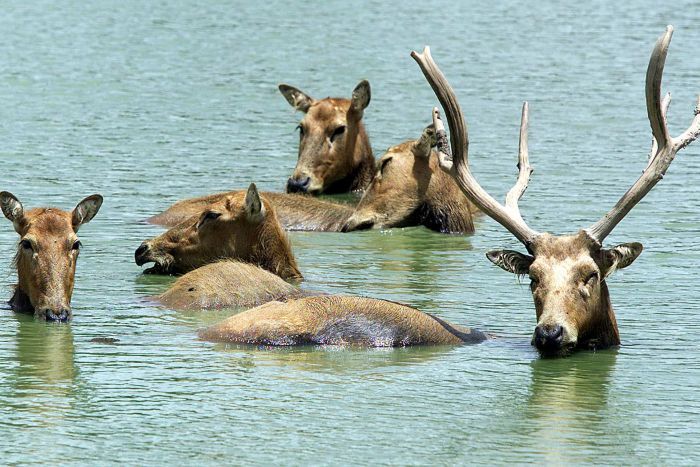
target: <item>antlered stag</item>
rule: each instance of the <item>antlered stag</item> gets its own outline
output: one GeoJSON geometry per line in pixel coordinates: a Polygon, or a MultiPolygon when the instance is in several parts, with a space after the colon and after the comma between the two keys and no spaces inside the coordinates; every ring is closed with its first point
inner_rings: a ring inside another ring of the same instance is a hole
{"type": "Polygon", "coordinates": [[[14,294],[9,302],[13,310],[25,312],[33,312],[36,318],[57,321],[66,321],[71,318],[72,312],[70,304],[74,285],[76,266],[81,244],[76,233],[81,225],[89,222],[98,213],[103,201],[102,196],[95,194],[84,199],[70,213],[56,208],[37,208],[25,211],[20,201],[11,193],[4,191],[0,193],[0,206],[6,218],[13,222],[15,230],[21,236],[15,259],[18,281],[14,294]]]}
{"type": "Polygon", "coordinates": [[[542,354],[563,355],[576,348],[603,348],[619,345],[620,339],[605,279],[616,270],[629,266],[642,251],[641,243],[627,243],[603,249],[603,241],[626,215],[661,179],[677,153],[700,135],[700,96],[695,111],[695,116],[689,128],[678,137],[671,138],[665,118],[671,95],[661,98],[661,82],[664,65],[673,30],[670,25],[654,46],[646,76],[646,97],[647,111],[654,139],[651,156],[645,171],[606,215],[589,227],[571,235],[558,236],[535,231],[524,222],[518,207],[518,201],[526,189],[532,169],[529,164],[527,145],[527,129],[528,107],[524,104],[520,131],[519,174],[517,181],[506,197],[505,205],[501,205],[480,186],[469,169],[467,126],[453,90],[432,58],[428,47],[421,53],[412,53],[443,107],[448,120],[451,148],[437,110],[432,111],[438,139],[438,147],[441,167],[455,179],[465,195],[485,213],[503,226],[525,246],[529,254],[503,250],[487,252],[488,259],[508,272],[529,276],[536,310],[537,324],[531,342],[542,354]]]}
{"type": "Polygon", "coordinates": [[[341,193],[351,191],[363,190],[371,180],[374,170],[374,160],[369,140],[362,121],[364,110],[369,104],[371,95],[369,82],[361,81],[354,90],[351,99],[335,98],[314,99],[296,88],[285,84],[280,84],[279,89],[290,105],[305,114],[298,127],[300,135],[298,160],[294,171],[287,184],[287,192],[292,193],[296,192],[313,194],[328,193],[341,193]]]}

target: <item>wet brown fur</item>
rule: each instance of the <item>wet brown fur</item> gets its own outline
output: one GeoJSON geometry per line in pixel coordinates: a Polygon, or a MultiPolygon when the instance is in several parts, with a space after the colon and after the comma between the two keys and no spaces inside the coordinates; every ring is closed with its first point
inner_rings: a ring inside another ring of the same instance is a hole
{"type": "Polygon", "coordinates": [[[188,310],[233,307],[252,307],[275,300],[284,300],[302,296],[301,290],[293,285],[286,282],[278,276],[273,274],[254,265],[227,260],[205,265],[190,272],[177,279],[175,283],[164,293],[159,296],[158,300],[166,306],[173,309],[188,310]]]}
{"type": "MultiPolygon", "coordinates": [[[[285,230],[296,231],[339,231],[353,212],[353,207],[349,205],[331,202],[303,195],[283,193],[265,192],[261,195],[274,205],[278,219],[285,230]]],[[[173,227],[199,213],[208,205],[221,201],[223,198],[245,192],[245,190],[232,191],[178,201],[163,212],[148,219],[149,223],[173,227]]]]}
{"type": "Polygon", "coordinates": [[[451,324],[405,305],[388,301],[361,297],[341,296],[316,296],[282,302],[271,302],[233,316],[200,332],[201,339],[220,342],[282,346],[311,344],[322,345],[351,345],[377,347],[391,347],[415,345],[451,345],[479,343],[489,337],[477,330],[451,324]]]}
{"type": "Polygon", "coordinates": [[[446,233],[474,233],[473,216],[477,211],[476,207],[464,196],[453,178],[440,169],[436,152],[430,149],[429,143],[421,145],[421,139],[402,143],[388,149],[378,162],[376,173],[373,179],[346,225],[344,229],[350,231],[360,228],[383,228],[421,225],[436,231],[446,233]]]}
{"type": "Polygon", "coordinates": [[[302,278],[288,239],[277,218],[274,207],[265,197],[260,197],[264,210],[261,220],[251,220],[246,213],[245,202],[246,192],[235,192],[207,206],[201,212],[164,233],[142,244],[146,249],[145,253],[136,255],[137,265],[155,261],[156,265],[150,272],[177,274],[182,274],[207,264],[225,259],[232,259],[256,265],[284,279],[298,279],[302,278]],[[206,217],[212,213],[218,213],[220,217],[210,220],[206,217]]]}

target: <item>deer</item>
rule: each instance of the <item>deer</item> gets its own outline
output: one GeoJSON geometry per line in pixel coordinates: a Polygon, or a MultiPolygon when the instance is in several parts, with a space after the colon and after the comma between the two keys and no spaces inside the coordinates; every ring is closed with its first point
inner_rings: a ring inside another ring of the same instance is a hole
{"type": "Polygon", "coordinates": [[[256,186],[253,182],[245,193],[239,192],[222,198],[217,202],[206,205],[200,214],[196,215],[152,239],[143,242],[135,252],[135,263],[140,266],[151,262],[156,264],[143,272],[155,274],[183,274],[210,263],[225,259],[254,264],[286,280],[298,280],[302,278],[288,239],[280,225],[273,205],[258,193],[256,186]]]}
{"type": "Polygon", "coordinates": [[[197,310],[219,308],[249,308],[271,301],[282,301],[303,296],[307,293],[295,285],[288,282],[276,275],[253,264],[232,260],[223,260],[199,267],[181,276],[163,293],[157,297],[157,301],[169,308],[179,310],[197,310]]]}
{"type": "Polygon", "coordinates": [[[217,342],[273,346],[323,345],[374,347],[401,347],[419,345],[448,345],[477,344],[489,338],[487,334],[475,329],[452,324],[440,318],[400,303],[364,297],[336,295],[301,297],[284,302],[272,301],[232,316],[199,332],[199,337],[204,340],[217,342]]]}
{"type": "Polygon", "coordinates": [[[378,161],[375,175],[360,200],[351,216],[342,227],[343,232],[367,229],[380,229],[421,225],[438,232],[447,233],[474,233],[473,216],[477,209],[461,192],[454,180],[440,169],[437,152],[432,149],[437,143],[432,124],[424,129],[418,140],[412,140],[390,147],[378,161]]]}
{"type": "Polygon", "coordinates": [[[34,208],[26,211],[20,201],[11,192],[3,191],[0,195],[0,207],[5,217],[12,222],[15,230],[20,237],[14,262],[17,272],[18,282],[8,303],[14,311],[32,313],[36,319],[51,321],[69,321],[72,317],[71,300],[74,287],[76,267],[81,245],[77,232],[82,225],[91,221],[100,209],[103,199],[101,195],[97,194],[86,197],[70,212],[51,207],[34,208]]]}
{"type": "Polygon", "coordinates": [[[558,235],[537,231],[528,226],[520,213],[518,202],[527,188],[532,171],[527,147],[528,103],[524,103],[521,117],[517,180],[505,197],[505,204],[500,203],[481,187],[469,169],[467,124],[454,91],[432,57],[428,46],[420,53],[414,51],[410,54],[419,66],[443,108],[450,132],[449,140],[438,109],[433,108],[433,121],[436,131],[440,167],[453,178],[467,197],[484,213],[510,232],[527,249],[527,254],[510,250],[496,250],[485,253],[489,261],[508,272],[529,277],[537,321],[531,343],[544,356],[563,356],[580,349],[603,349],[620,345],[620,336],[606,281],[613,272],[630,266],[642,252],[642,244],[634,242],[603,248],[603,242],[611,232],[663,177],[678,151],[686,147],[700,135],[700,95],[690,126],[677,137],[670,136],[666,117],[671,95],[661,96],[661,84],[665,61],[673,30],[669,25],[655,45],[647,68],[645,90],[647,113],[653,136],[652,149],[648,163],[642,174],[603,217],[588,227],[572,234],[558,235]]]}
{"type": "MultiPolygon", "coordinates": [[[[274,207],[278,218],[283,228],[289,231],[313,231],[336,232],[340,231],[354,211],[352,206],[320,199],[298,194],[267,192],[261,192],[261,196],[267,199],[274,207]]],[[[169,227],[173,227],[193,216],[197,215],[208,205],[219,202],[228,197],[245,193],[245,189],[219,193],[182,200],[175,203],[164,211],[147,219],[148,223],[169,227]]]]}
{"type": "Polygon", "coordinates": [[[363,80],[355,88],[350,99],[329,97],[317,100],[294,87],[286,84],[279,84],[279,91],[293,108],[305,114],[298,126],[299,134],[299,147],[297,163],[292,175],[288,180],[286,187],[287,193],[305,193],[310,195],[341,193],[363,190],[368,184],[374,172],[374,160],[370,143],[362,121],[365,108],[369,105],[371,97],[369,81],[363,80]]]}

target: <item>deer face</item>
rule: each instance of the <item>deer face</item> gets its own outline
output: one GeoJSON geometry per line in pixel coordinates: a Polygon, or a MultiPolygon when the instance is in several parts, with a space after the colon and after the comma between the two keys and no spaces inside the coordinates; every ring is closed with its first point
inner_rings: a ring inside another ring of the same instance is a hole
{"type": "Polygon", "coordinates": [[[97,213],[102,203],[102,196],[94,195],[82,200],[71,213],[54,208],[37,208],[25,212],[19,200],[8,192],[1,192],[0,202],[4,215],[12,222],[20,238],[16,259],[16,264],[18,275],[18,293],[24,294],[37,318],[51,320],[68,321],[72,315],[70,303],[74,285],[75,270],[81,244],[76,233],[81,225],[90,221],[97,213]]]}
{"type": "Polygon", "coordinates": [[[535,306],[537,324],[533,334],[532,343],[543,354],[564,354],[577,347],[593,347],[619,344],[619,339],[605,280],[614,271],[628,266],[639,256],[643,247],[638,243],[621,244],[609,249],[604,249],[583,231],[575,235],[558,237],[547,234],[540,235],[532,244],[533,256],[505,250],[487,252],[488,259],[505,270],[516,274],[528,276],[535,306]],[[609,339],[614,342],[601,342],[609,339]]]}
{"type": "Polygon", "coordinates": [[[298,127],[300,136],[298,161],[293,173],[287,184],[287,192],[297,192],[317,194],[327,191],[333,184],[349,177],[357,164],[355,147],[359,136],[365,134],[361,121],[364,109],[370,104],[370,89],[368,81],[361,81],[353,92],[352,99],[330,98],[315,100],[296,88],[284,84],[279,86],[281,92],[292,107],[306,113],[298,127]]]}
{"type": "Polygon", "coordinates": [[[440,173],[436,157],[431,161],[431,148],[435,143],[434,130],[429,126],[418,140],[405,142],[388,149],[378,162],[375,176],[359,202],[353,214],[344,226],[342,231],[349,231],[373,228],[399,227],[406,224],[426,201],[429,193],[429,186],[434,172],[451,184],[451,180],[440,173]]]}
{"type": "Polygon", "coordinates": [[[285,267],[291,265],[293,270],[298,273],[287,239],[279,224],[271,204],[260,197],[254,184],[245,192],[236,193],[225,197],[205,207],[202,212],[159,236],[142,243],[135,253],[135,261],[138,266],[152,262],[156,264],[145,273],[170,274],[185,273],[204,265],[223,259],[235,259],[246,262],[255,263],[285,278],[285,274],[290,274],[285,267]]]}

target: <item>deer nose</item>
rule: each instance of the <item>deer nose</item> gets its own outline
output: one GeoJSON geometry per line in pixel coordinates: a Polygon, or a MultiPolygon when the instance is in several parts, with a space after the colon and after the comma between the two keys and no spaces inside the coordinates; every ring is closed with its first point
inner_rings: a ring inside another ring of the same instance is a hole
{"type": "Polygon", "coordinates": [[[562,325],[538,325],[535,329],[533,341],[535,347],[541,350],[548,350],[560,348],[563,340],[564,332],[562,325]]]}
{"type": "Polygon", "coordinates": [[[45,317],[46,321],[54,321],[65,322],[69,320],[70,316],[70,310],[66,308],[62,308],[56,311],[55,310],[47,309],[43,310],[42,312],[45,317]]]}
{"type": "Polygon", "coordinates": [[[358,222],[351,219],[342,226],[341,232],[349,232],[359,230],[364,230],[371,229],[374,225],[374,221],[370,220],[366,220],[358,222]]]}
{"type": "Polygon", "coordinates": [[[299,192],[306,193],[310,184],[310,177],[307,176],[299,179],[291,178],[288,179],[287,188],[287,192],[291,193],[299,192]]]}
{"type": "Polygon", "coordinates": [[[143,242],[136,250],[134,256],[136,264],[140,266],[148,262],[147,255],[149,251],[149,247],[147,243],[143,242]]]}

